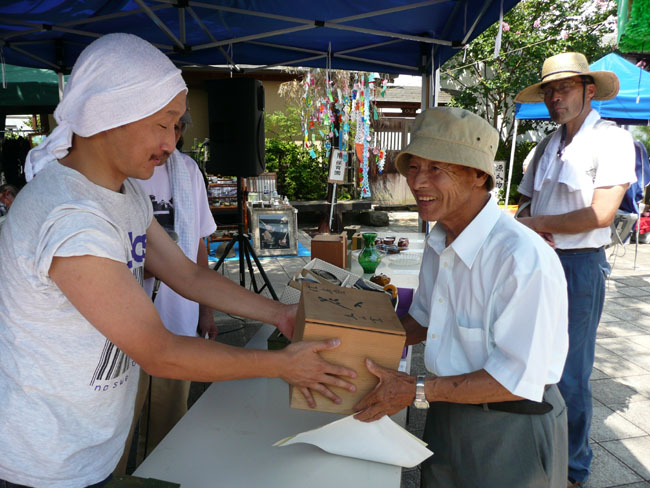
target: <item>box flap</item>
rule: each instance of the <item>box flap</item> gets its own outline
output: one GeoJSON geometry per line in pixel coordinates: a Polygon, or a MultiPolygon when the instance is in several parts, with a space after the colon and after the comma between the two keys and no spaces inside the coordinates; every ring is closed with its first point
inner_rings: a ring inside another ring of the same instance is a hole
{"type": "Polygon", "coordinates": [[[387,294],[383,293],[346,288],[320,283],[310,283],[304,282],[301,300],[304,306],[305,321],[375,331],[392,334],[405,335],[405,332],[392,306],[390,299],[387,294]]]}

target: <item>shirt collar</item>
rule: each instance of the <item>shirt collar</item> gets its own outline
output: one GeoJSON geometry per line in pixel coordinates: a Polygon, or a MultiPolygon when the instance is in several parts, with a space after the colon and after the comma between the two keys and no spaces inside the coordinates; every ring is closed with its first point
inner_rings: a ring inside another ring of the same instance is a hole
{"type": "MultiPolygon", "coordinates": [[[[493,196],[491,196],[484,207],[470,223],[451,244],[450,246],[467,267],[471,269],[474,261],[481,248],[501,215],[501,211],[495,201],[493,196]]],[[[428,244],[439,256],[445,249],[446,232],[442,226],[436,225],[431,231],[428,238],[428,244]]]]}

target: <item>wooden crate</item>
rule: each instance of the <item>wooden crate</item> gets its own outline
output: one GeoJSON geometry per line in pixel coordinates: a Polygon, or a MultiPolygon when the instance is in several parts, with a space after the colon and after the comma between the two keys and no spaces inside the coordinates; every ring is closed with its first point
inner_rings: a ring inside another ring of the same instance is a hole
{"type": "MultiPolygon", "coordinates": [[[[369,357],[379,365],[397,370],[405,342],[405,332],[393,308],[388,295],[384,293],[345,288],[319,283],[304,283],[294,333],[294,342],[302,340],[320,340],[338,338],[342,341],[338,348],[320,353],[328,361],[354,369],[358,376],[352,381],[357,389],[353,392],[334,387],[330,388],[344,400],[338,405],[316,392],[312,392],[316,403],[316,410],[344,414],[351,414],[355,404],[374,388],[379,380],[365,367],[365,358],[369,357]]],[[[290,393],[290,404],[293,408],[310,409],[300,390],[292,387],[290,393]]]]}
{"type": "Polygon", "coordinates": [[[311,244],[311,259],[318,258],[340,268],[346,268],[347,258],[347,235],[345,231],[340,234],[319,234],[313,237],[311,244]]]}

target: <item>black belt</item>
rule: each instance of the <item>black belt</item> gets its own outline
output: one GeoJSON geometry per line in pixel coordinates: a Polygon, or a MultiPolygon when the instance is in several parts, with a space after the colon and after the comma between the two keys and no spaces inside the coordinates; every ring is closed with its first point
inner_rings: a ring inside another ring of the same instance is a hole
{"type": "MultiPolygon", "coordinates": [[[[482,408],[487,411],[491,410],[518,414],[537,415],[543,415],[553,410],[553,406],[546,401],[538,402],[526,399],[521,400],[500,402],[477,404],[473,404],[474,406],[482,408]]],[[[545,385],[545,391],[547,391],[552,385],[545,385]]]]}
{"type": "Polygon", "coordinates": [[[562,255],[567,254],[580,253],[595,252],[599,251],[604,248],[601,246],[602,247],[594,248],[584,248],[562,249],[555,249],[556,253],[562,255]]]}

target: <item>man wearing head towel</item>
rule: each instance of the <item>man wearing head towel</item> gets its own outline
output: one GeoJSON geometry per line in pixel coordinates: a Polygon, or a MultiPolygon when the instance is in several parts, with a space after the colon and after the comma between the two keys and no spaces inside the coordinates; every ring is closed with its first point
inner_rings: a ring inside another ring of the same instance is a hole
{"type": "Polygon", "coordinates": [[[122,453],[132,418],[140,366],[154,376],[203,381],[217,381],[261,376],[280,377],[299,387],[313,406],[312,388],[337,401],[327,386],[355,387],[344,379],[355,376],[354,371],[322,361],[318,352],[337,346],[338,340],[295,344],[280,352],[245,350],[198,338],[178,336],[166,330],[151,300],[142,287],[145,268],[186,298],[229,313],[271,323],[291,338],[296,309],[252,293],[215,272],[192,263],[152,216],[150,199],[132,178],[148,179],[156,166],[175,148],[174,128],[185,111],[186,88],[179,70],[156,48],[134,35],[109,34],[91,43],[78,58],[55,114],[58,125],[51,135],[28,155],[25,173],[30,181],[17,196],[0,235],[0,274],[6,284],[0,291],[0,486],[30,486],[54,488],[76,488],[106,484],[122,453]]]}
{"type": "Polygon", "coordinates": [[[428,376],[412,376],[380,367],[367,359],[367,368],[379,378],[378,386],[357,405],[357,418],[368,422],[395,413],[412,403],[416,408],[428,409],[424,437],[434,454],[421,467],[422,486],[428,488],[464,487],[499,488],[565,488],[567,471],[565,405],[555,384],[559,380],[568,348],[566,284],[557,255],[539,236],[500,210],[490,193],[495,181],[493,161],[499,140],[496,130],[478,116],[458,108],[432,108],[416,117],[410,143],[396,158],[397,170],[406,177],[423,220],[436,223],[426,240],[417,289],[408,315],[401,319],[407,333],[407,345],[426,341],[424,356],[428,376]]]}
{"type": "Polygon", "coordinates": [[[569,305],[569,352],[559,387],[567,406],[569,437],[569,486],[581,486],[588,477],[593,454],[589,444],[589,433],[592,417],[592,397],[589,379],[594,363],[596,332],[603,308],[606,276],[610,270],[603,247],[611,241],[610,227],[629,184],[635,181],[635,151],[631,134],[610,122],[603,121],[591,105],[591,100],[610,100],[618,94],[619,82],[616,74],[606,71],[590,72],[586,57],[579,53],[564,53],[547,58],[543,64],[541,81],[524,89],[514,99],[521,103],[545,102],[551,118],[561,126],[538,145],[518,190],[521,194],[519,220],[545,238],[559,256],[567,281],[569,305]]]}

